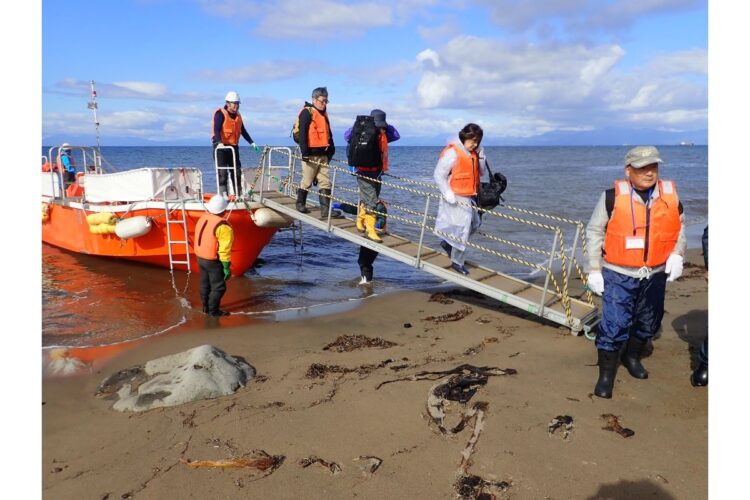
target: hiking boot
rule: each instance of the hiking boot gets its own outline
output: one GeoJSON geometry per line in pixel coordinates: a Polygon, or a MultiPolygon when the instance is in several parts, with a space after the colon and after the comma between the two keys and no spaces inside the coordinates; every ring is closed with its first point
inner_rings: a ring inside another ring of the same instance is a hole
{"type": "Polygon", "coordinates": [[[443,240],[440,243],[440,245],[446,253],[448,257],[451,257],[452,247],[447,241],[443,240]]]}
{"type": "Polygon", "coordinates": [[[632,377],[639,379],[648,379],[648,372],[641,363],[641,357],[647,341],[639,339],[631,335],[629,338],[621,359],[622,363],[626,368],[632,377]]]}
{"type": "Polygon", "coordinates": [[[692,386],[697,387],[703,387],[708,385],[708,364],[701,362],[699,365],[691,375],[691,382],[692,386]]]}
{"type": "Polygon", "coordinates": [[[455,271],[460,273],[464,275],[469,275],[469,270],[463,265],[454,262],[451,264],[451,268],[455,271]]]}
{"type": "Polygon", "coordinates": [[[382,240],[377,233],[375,229],[375,216],[371,214],[365,214],[364,220],[365,220],[366,237],[371,240],[379,243],[383,241],[382,240]]]}
{"type": "Polygon", "coordinates": [[[306,200],[308,192],[301,188],[297,190],[297,199],[295,205],[296,210],[301,213],[308,213],[310,212],[305,205],[306,205],[306,200]]]}
{"type": "Polygon", "coordinates": [[[214,317],[227,316],[231,314],[230,312],[223,310],[217,310],[219,311],[210,312],[209,315],[210,316],[214,317]]]}
{"type": "Polygon", "coordinates": [[[598,348],[598,356],[599,376],[595,388],[594,393],[597,397],[610,399],[612,397],[613,387],[615,381],[615,377],[617,369],[618,351],[606,351],[598,348]]]}
{"type": "Polygon", "coordinates": [[[366,213],[365,209],[364,204],[360,203],[358,210],[356,222],[356,229],[361,233],[365,232],[365,219],[366,213]]]}
{"type": "MultiPolygon", "coordinates": [[[[331,189],[319,189],[320,213],[320,219],[327,219],[331,200],[331,189]]],[[[343,218],[341,211],[337,209],[333,209],[331,212],[331,218],[336,219],[343,218]]]]}

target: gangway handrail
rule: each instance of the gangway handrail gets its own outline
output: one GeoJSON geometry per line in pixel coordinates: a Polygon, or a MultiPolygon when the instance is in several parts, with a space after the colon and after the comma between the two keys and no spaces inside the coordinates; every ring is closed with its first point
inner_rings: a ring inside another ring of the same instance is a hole
{"type": "MultiPolygon", "coordinates": [[[[438,231],[427,222],[436,219],[429,214],[431,198],[441,198],[434,186],[423,182],[391,175],[389,176],[401,180],[408,179],[409,183],[427,186],[429,190],[416,189],[380,179],[369,179],[418,196],[426,197],[425,208],[423,212],[389,203],[388,214],[372,211],[376,214],[387,215],[389,222],[395,221],[419,228],[416,255],[411,263],[417,267],[423,267],[422,252],[426,230],[444,239],[460,241],[465,245],[546,274],[543,289],[537,309],[539,315],[543,315],[550,285],[554,290],[553,297],[564,306],[568,325],[572,325],[571,299],[568,288],[570,272],[573,265],[585,286],[586,279],[575,257],[576,246],[583,227],[581,222],[566,218],[513,207],[517,211],[558,223],[552,224],[497,211],[481,209],[472,204],[458,203],[481,213],[552,232],[552,250],[544,250],[505,239],[479,231],[480,235],[492,241],[519,249],[528,250],[547,256],[546,266],[487,247],[475,241],[466,241],[438,231]],[[559,223],[573,224],[577,228],[569,255],[566,248],[564,235],[559,223]],[[556,260],[560,262],[560,279],[556,278],[554,269],[556,260]],[[403,217],[396,211],[401,211],[416,218],[403,217]]],[[[295,182],[295,167],[301,155],[297,147],[293,153],[289,148],[270,148],[266,146],[256,172],[256,181],[261,176],[268,178],[273,161],[268,158],[272,149],[289,155],[290,167],[288,176],[274,191],[295,198],[292,189],[305,189],[295,182]]],[[[356,173],[332,163],[327,165],[332,184],[330,194],[321,194],[331,200],[328,204],[329,212],[317,220],[323,223],[325,231],[337,233],[338,222],[335,226],[332,220],[333,201],[357,206],[358,203],[341,197],[341,192],[355,193],[359,190],[339,186],[338,177],[339,172],[358,177],[356,173]]],[[[254,193],[262,204],[267,195],[262,185],[260,190],[254,193]]],[[[593,307],[593,295],[584,287],[586,299],[589,305],[593,307]]],[[[357,244],[368,246],[369,240],[360,238],[357,244]]],[[[295,210],[287,213],[300,220],[295,210]]],[[[306,189],[312,192],[312,186],[306,189]]],[[[309,222],[309,215],[304,221],[309,222]]],[[[334,159],[338,164],[343,162],[334,159]]]]}

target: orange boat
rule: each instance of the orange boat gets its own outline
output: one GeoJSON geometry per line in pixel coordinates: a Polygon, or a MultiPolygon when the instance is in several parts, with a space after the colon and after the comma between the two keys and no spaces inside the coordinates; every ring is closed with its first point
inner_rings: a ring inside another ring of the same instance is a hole
{"type": "MultiPolygon", "coordinates": [[[[110,173],[103,172],[101,155],[96,148],[64,145],[49,148],[49,156],[42,158],[42,241],[67,250],[97,256],[130,260],[172,269],[197,270],[197,260],[192,250],[195,225],[206,209],[205,204],[212,195],[204,193],[201,170],[194,168],[140,168],[110,173]],[[78,172],[74,183],[65,186],[59,160],[62,147],[82,155],[85,172],[78,172]]],[[[235,232],[231,258],[232,276],[240,276],[248,270],[279,228],[289,225],[291,221],[285,216],[241,197],[231,196],[225,217],[235,232]]],[[[254,175],[252,170],[243,177],[254,175]]],[[[241,192],[248,191],[243,184],[241,192]]]]}

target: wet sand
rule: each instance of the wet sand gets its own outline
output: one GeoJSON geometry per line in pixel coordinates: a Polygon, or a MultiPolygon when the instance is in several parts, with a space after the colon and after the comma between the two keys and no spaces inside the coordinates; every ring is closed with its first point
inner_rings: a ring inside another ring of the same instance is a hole
{"type": "Polygon", "coordinates": [[[636,380],[620,367],[612,401],[591,396],[598,372],[594,342],[570,335],[568,330],[458,289],[445,295],[454,303],[430,302],[431,292],[409,291],[366,300],[353,310],[327,316],[196,331],[140,344],[87,375],[42,381],[42,490],[45,498],[431,498],[457,498],[456,482],[464,451],[476,426],[473,419],[456,434],[443,434],[429,421],[428,391],[441,380],[403,380],[378,387],[382,382],[413,376],[419,372],[449,370],[462,364],[517,369],[516,375],[491,376],[465,406],[452,402],[446,411],[445,427],[455,427],[463,410],[480,401],[487,403],[481,430],[465,470],[487,481],[508,483],[494,488],[499,498],[635,498],[684,499],[708,497],[708,389],[691,387],[689,380],[694,353],[707,329],[707,290],[700,251],[690,251],[683,279],[669,285],[663,329],[644,363],[651,374],[649,380],[636,380]],[[256,368],[260,377],[230,396],[135,414],[113,411],[110,402],[93,396],[98,383],[115,371],[207,343],[246,360],[256,368]],[[191,468],[185,461],[261,456],[258,450],[284,458],[276,470],[191,468]],[[343,352],[322,349],[342,335],[362,335],[397,343],[387,348],[372,347],[343,352]],[[612,414],[635,434],[629,438],[605,429],[603,414],[612,414]],[[550,435],[547,427],[555,416],[572,416],[572,430],[565,440],[562,428],[550,435]],[[351,369],[329,373],[320,378],[305,377],[314,363],[351,369]],[[472,312],[457,321],[426,320],[466,308],[472,312]],[[378,457],[383,462],[372,474],[360,470],[366,456],[378,457]],[[338,465],[341,471],[315,463],[305,468],[299,463],[312,456],[338,465]]]}

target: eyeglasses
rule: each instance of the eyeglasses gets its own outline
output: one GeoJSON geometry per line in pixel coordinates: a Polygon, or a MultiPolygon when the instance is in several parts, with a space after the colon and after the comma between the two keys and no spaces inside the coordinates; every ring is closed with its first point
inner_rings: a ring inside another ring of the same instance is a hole
{"type": "Polygon", "coordinates": [[[324,104],[325,104],[329,103],[329,99],[320,97],[316,99],[324,104]]]}

